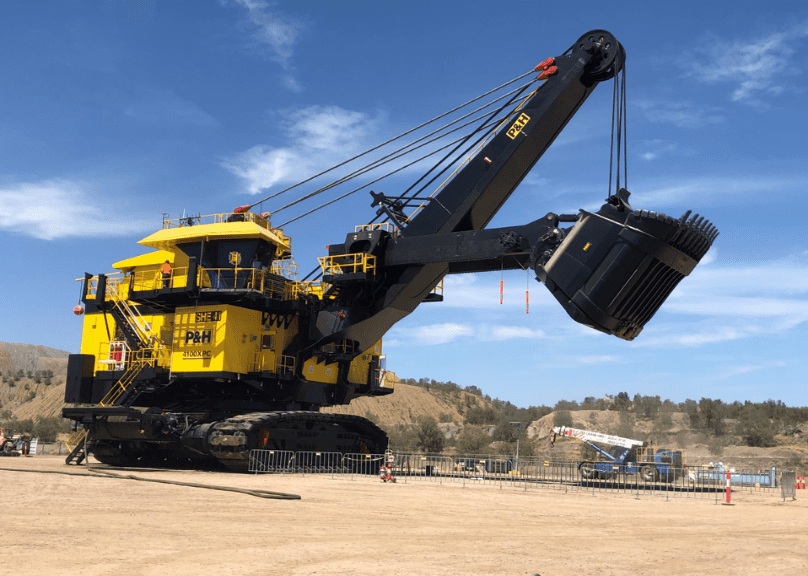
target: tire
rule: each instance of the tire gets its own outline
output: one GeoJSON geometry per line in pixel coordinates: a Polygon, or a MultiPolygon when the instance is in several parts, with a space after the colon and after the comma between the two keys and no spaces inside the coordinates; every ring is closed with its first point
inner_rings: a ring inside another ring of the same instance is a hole
{"type": "Polygon", "coordinates": [[[673,469],[669,467],[667,472],[663,474],[657,471],[657,475],[662,482],[668,483],[672,483],[675,479],[675,473],[673,469]]]}
{"type": "Polygon", "coordinates": [[[641,468],[640,473],[641,476],[645,482],[652,482],[656,481],[657,477],[657,471],[654,466],[646,465],[641,468]]]}
{"type": "Polygon", "coordinates": [[[579,470],[582,478],[587,480],[594,479],[598,478],[599,474],[594,464],[588,463],[583,463],[579,466],[579,470]]]}

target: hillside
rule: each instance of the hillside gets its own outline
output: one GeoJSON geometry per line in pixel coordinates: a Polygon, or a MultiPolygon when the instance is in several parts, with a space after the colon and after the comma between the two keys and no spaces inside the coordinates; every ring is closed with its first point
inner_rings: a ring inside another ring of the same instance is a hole
{"type": "Polygon", "coordinates": [[[378,397],[366,397],[354,399],[349,405],[326,408],[322,412],[364,416],[384,426],[391,426],[416,423],[428,418],[443,422],[464,422],[462,413],[470,407],[489,407],[491,402],[473,394],[461,391],[455,394],[449,394],[431,391],[419,386],[414,386],[396,382],[394,394],[378,397]]]}
{"type": "Polygon", "coordinates": [[[47,347],[24,344],[0,342],[0,371],[5,381],[0,384],[0,413],[11,412],[12,417],[18,420],[60,416],[63,403],[68,352],[47,347]],[[42,377],[38,384],[35,380],[35,372],[51,372],[50,384],[42,377]],[[19,374],[20,369],[23,373],[19,380],[15,381],[9,376],[19,374]]]}
{"type": "MultiPolygon", "coordinates": [[[[643,418],[628,411],[577,409],[563,412],[569,419],[566,425],[647,441],[651,444],[685,450],[689,463],[703,463],[721,459],[763,467],[788,463],[798,467],[808,465],[808,445],[803,437],[808,433],[808,423],[804,423],[788,436],[776,435],[776,446],[769,448],[748,447],[736,436],[730,433],[717,437],[693,428],[689,414],[682,412],[659,413],[655,418],[643,418]]],[[[350,405],[327,408],[324,412],[356,415],[369,418],[391,433],[430,419],[437,421],[450,447],[463,432],[471,410],[486,411],[497,418],[478,428],[490,436],[495,432],[496,424],[505,417],[496,410],[503,403],[456,387],[411,385],[397,382],[394,393],[386,396],[357,398],[350,405]]],[[[64,395],[68,352],[35,345],[0,343],[0,370],[4,380],[0,385],[0,421],[33,419],[60,416],[64,395]],[[49,379],[40,378],[43,373],[53,374],[49,379]],[[40,382],[35,382],[38,371],[40,382]]],[[[571,440],[560,440],[552,450],[549,445],[549,431],[558,421],[559,413],[554,412],[529,423],[521,438],[523,447],[546,459],[580,459],[583,443],[571,440]]],[[[514,448],[507,442],[494,442],[488,449],[512,454],[514,448]]],[[[727,428],[734,429],[735,421],[727,421],[727,428]]]]}
{"type": "MultiPolygon", "coordinates": [[[[53,374],[50,386],[23,375],[17,382],[0,382],[0,412],[11,411],[11,417],[18,420],[60,416],[64,395],[68,352],[40,346],[11,343],[0,343],[0,371],[4,375],[23,370],[24,373],[51,370],[53,374]]],[[[384,397],[355,399],[349,406],[342,406],[325,409],[324,412],[361,415],[388,426],[416,423],[426,418],[451,422],[463,422],[461,411],[473,406],[487,407],[491,403],[478,396],[464,392],[449,394],[429,391],[424,388],[398,383],[393,394],[384,397]]]]}
{"type": "MultiPolygon", "coordinates": [[[[682,412],[669,412],[670,422],[661,430],[656,420],[629,417],[628,422],[618,411],[579,410],[570,412],[573,427],[598,431],[646,441],[654,445],[683,450],[686,456],[686,461],[692,464],[705,464],[709,462],[722,460],[736,464],[764,469],[773,465],[781,466],[785,463],[804,467],[808,461],[808,444],[798,438],[777,435],[778,446],[768,448],[743,446],[737,437],[728,434],[717,444],[715,439],[693,429],[690,424],[688,415],[682,412]]],[[[566,460],[582,459],[584,443],[575,440],[557,439],[554,449],[549,446],[550,429],[554,426],[555,412],[530,424],[527,436],[535,441],[537,448],[545,457],[566,460]]]]}

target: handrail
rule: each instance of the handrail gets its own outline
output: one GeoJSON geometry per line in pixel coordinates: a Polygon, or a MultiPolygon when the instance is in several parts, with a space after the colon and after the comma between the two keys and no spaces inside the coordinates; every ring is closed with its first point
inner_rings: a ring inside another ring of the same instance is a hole
{"type": "MultiPolygon", "coordinates": [[[[267,366],[269,372],[274,372],[275,374],[288,375],[294,374],[296,361],[294,356],[284,355],[276,355],[274,364],[267,366]]],[[[263,353],[260,351],[255,353],[253,362],[255,370],[264,370],[263,353]]]]}
{"type": "Polygon", "coordinates": [[[384,222],[380,223],[376,223],[360,225],[355,226],[355,232],[375,231],[380,230],[385,231],[391,234],[394,238],[398,236],[398,228],[394,226],[391,222],[384,222]]]}
{"type": "Polygon", "coordinates": [[[323,275],[330,275],[352,273],[360,273],[375,272],[376,266],[376,258],[374,255],[365,253],[352,253],[340,255],[323,257],[318,258],[323,275]]]}
{"type": "Polygon", "coordinates": [[[260,214],[256,214],[249,212],[238,213],[232,212],[218,213],[204,215],[190,216],[172,219],[163,218],[163,229],[189,227],[197,225],[238,222],[253,222],[262,227],[273,231],[281,229],[272,229],[270,223],[269,213],[260,214]]]}
{"type": "Polygon", "coordinates": [[[125,341],[99,342],[99,350],[97,355],[99,367],[107,371],[115,371],[127,369],[134,363],[142,363],[146,366],[151,367],[168,364],[170,360],[170,353],[165,347],[158,345],[150,347],[132,350],[125,341]]]}

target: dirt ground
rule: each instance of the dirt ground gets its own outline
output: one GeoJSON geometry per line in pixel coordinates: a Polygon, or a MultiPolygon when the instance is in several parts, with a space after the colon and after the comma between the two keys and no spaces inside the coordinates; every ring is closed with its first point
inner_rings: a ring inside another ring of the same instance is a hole
{"type": "Polygon", "coordinates": [[[558,576],[645,574],[808,574],[808,492],[797,491],[797,501],[785,501],[776,493],[734,492],[731,507],[709,499],[672,498],[543,490],[524,491],[506,488],[415,482],[386,484],[373,477],[245,475],[192,471],[137,471],[141,477],[300,494],[301,500],[269,500],[243,494],[123,479],[57,474],[51,472],[87,473],[83,467],[67,467],[59,456],[0,458],[0,478],[3,483],[0,550],[0,576],[93,575],[360,575],[411,576],[440,574],[558,576]],[[12,468],[39,472],[16,472],[12,468]]]}

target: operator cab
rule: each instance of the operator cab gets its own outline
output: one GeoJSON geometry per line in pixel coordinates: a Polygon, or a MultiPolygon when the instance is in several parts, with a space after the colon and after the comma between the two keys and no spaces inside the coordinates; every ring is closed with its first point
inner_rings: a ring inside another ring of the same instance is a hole
{"type": "Polygon", "coordinates": [[[238,209],[232,213],[164,220],[162,229],[138,242],[158,251],[123,262],[115,266],[127,273],[145,275],[144,281],[133,281],[133,296],[159,297],[209,291],[228,291],[231,295],[248,292],[272,298],[282,298],[287,278],[294,275],[294,264],[291,257],[291,239],[285,236],[281,229],[272,229],[267,214],[258,215],[238,209]],[[169,279],[159,273],[158,266],[168,259],[172,267],[169,279]]]}

